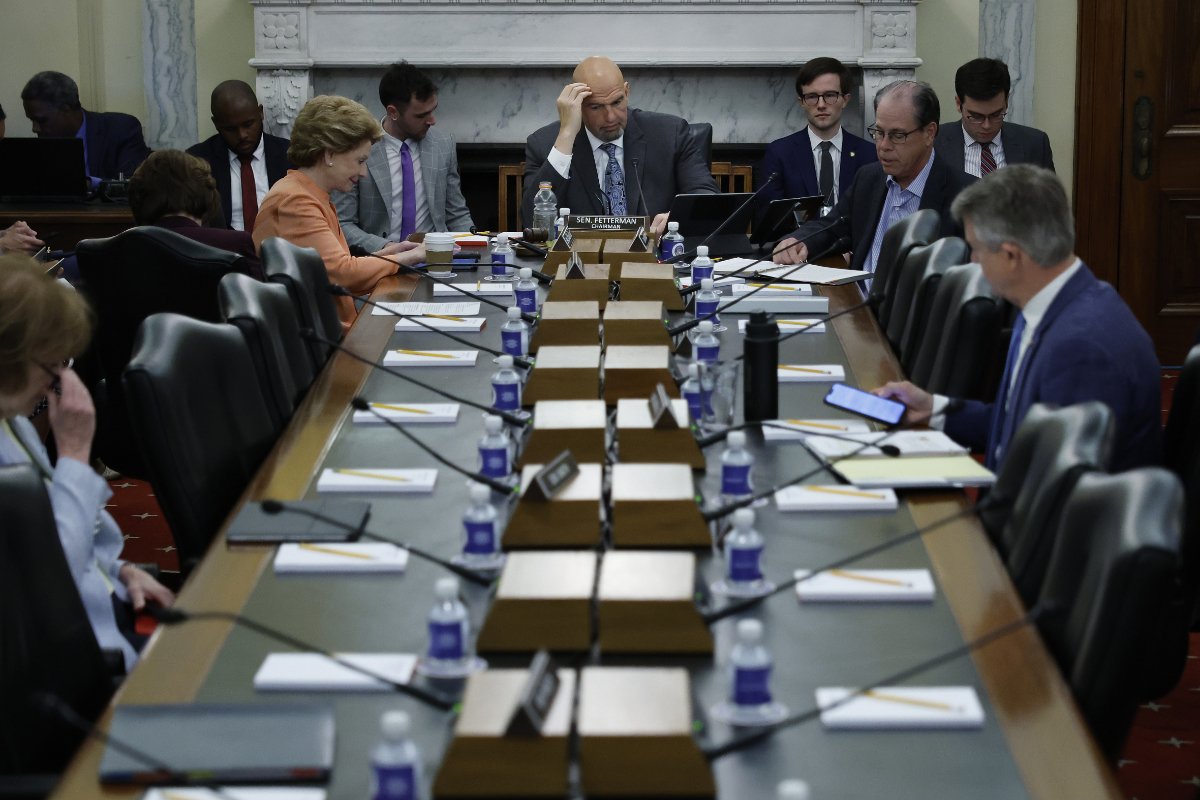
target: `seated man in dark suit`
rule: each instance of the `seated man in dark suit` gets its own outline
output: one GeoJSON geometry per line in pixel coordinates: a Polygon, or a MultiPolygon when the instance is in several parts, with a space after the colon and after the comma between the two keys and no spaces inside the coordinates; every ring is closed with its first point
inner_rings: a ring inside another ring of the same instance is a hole
{"type": "Polygon", "coordinates": [[[204,141],[189,148],[187,152],[208,162],[220,196],[225,227],[252,233],[254,220],[260,203],[271,186],[285,175],[289,166],[287,155],[289,140],[263,133],[263,109],[251,87],[243,81],[231,80],[220,84],[212,91],[210,103],[213,124],[218,133],[204,141]]]}
{"type": "Polygon", "coordinates": [[[1112,411],[1117,425],[1112,471],[1157,464],[1161,461],[1160,370],[1152,340],[1111,285],[1098,280],[1073,252],[1074,224],[1064,188],[1052,172],[1030,165],[1019,165],[996,171],[962,193],[954,203],[953,212],[965,224],[966,238],[988,281],[998,294],[1020,308],[997,398],[994,402],[954,401],[927,393],[908,382],[888,383],[875,392],[902,401],[908,408],[904,422],[918,424],[929,420],[959,442],[985,454],[988,467],[1000,465],[1013,434],[1034,402],[1063,406],[1093,400],[1103,401],[1112,411]]]}
{"type": "Polygon", "coordinates": [[[245,260],[247,274],[260,280],[265,278],[251,235],[245,232],[215,227],[204,227],[204,220],[212,217],[219,209],[216,183],[206,162],[185,152],[177,150],[155,151],[134,173],[129,185],[129,203],[137,225],[152,225],[172,230],[181,235],[204,244],[241,255],[245,260]]]}
{"type": "Polygon", "coordinates": [[[803,66],[796,80],[797,99],[808,120],[805,129],[769,143],[763,159],[761,172],[764,180],[772,174],[779,174],[774,183],[763,190],[763,202],[785,198],[807,197],[821,194],[826,198],[825,206],[832,206],[851,182],[858,169],[863,165],[877,161],[875,145],[845,130],[841,123],[842,114],[850,101],[850,73],[838,59],[821,57],[810,60],[803,66]]]}
{"type": "Polygon", "coordinates": [[[87,172],[94,188],[103,180],[130,176],[151,152],[145,143],[140,122],[131,115],[115,112],[93,112],[82,109],[75,80],[66,75],[52,70],[35,74],[27,83],[21,93],[25,114],[31,120],[33,133],[40,138],[78,138],[83,139],[87,172]]]}
{"type": "Polygon", "coordinates": [[[936,209],[942,217],[942,236],[959,234],[960,230],[950,213],[950,205],[959,192],[973,180],[954,165],[935,155],[934,142],[937,134],[940,105],[936,94],[927,83],[901,79],[884,87],[874,97],[875,124],[867,130],[876,143],[879,162],[863,166],[829,213],[820,219],[805,224],[781,242],[774,258],[775,263],[797,264],[807,259],[810,250],[823,250],[842,237],[849,237],[851,257],[850,267],[874,273],[884,234],[892,224],[922,209],[936,209]]]}
{"type": "Polygon", "coordinates": [[[565,86],[556,102],[560,120],[542,128],[527,137],[522,210],[522,219],[527,226],[533,219],[533,199],[541,182],[550,181],[559,205],[570,208],[573,214],[652,215],[651,233],[655,235],[665,230],[667,216],[675,194],[719,191],[709,167],[688,131],[687,121],[669,115],[629,108],[630,87],[616,64],[604,57],[594,56],[584,59],[574,71],[573,82],[565,86]]]}
{"type": "Polygon", "coordinates": [[[946,158],[969,174],[979,177],[1008,164],[1029,163],[1054,170],[1052,152],[1047,134],[1041,130],[1005,121],[1011,84],[1008,68],[1004,62],[995,59],[979,58],[968,62],[959,68],[955,77],[956,106],[962,119],[942,124],[937,139],[936,148],[946,158]]]}

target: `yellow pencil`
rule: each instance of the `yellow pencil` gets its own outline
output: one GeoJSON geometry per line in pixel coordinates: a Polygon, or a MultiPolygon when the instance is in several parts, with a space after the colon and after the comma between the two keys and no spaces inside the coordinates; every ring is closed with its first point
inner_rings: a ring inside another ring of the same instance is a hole
{"type": "Polygon", "coordinates": [[[462,322],[466,320],[461,317],[446,315],[431,313],[426,313],[420,316],[462,322]]]}
{"type": "Polygon", "coordinates": [[[883,693],[873,690],[869,690],[862,693],[865,696],[874,699],[940,710],[956,712],[962,710],[948,704],[938,702],[899,696],[883,693]]]}
{"type": "Polygon", "coordinates": [[[399,349],[394,351],[403,354],[413,355],[425,357],[430,357],[448,359],[453,359],[455,356],[448,354],[414,350],[408,349],[399,349]]]}
{"type": "Polygon", "coordinates": [[[811,374],[826,375],[830,374],[827,370],[817,369],[791,365],[779,365],[779,369],[809,373],[811,374]]]}
{"type": "Polygon", "coordinates": [[[788,419],[784,421],[791,424],[824,429],[840,431],[849,431],[848,427],[839,425],[825,423],[821,423],[796,419],[788,419]]]}
{"type": "Polygon", "coordinates": [[[432,412],[426,410],[396,405],[380,403],[371,403],[370,405],[375,408],[398,411],[408,413],[426,415],[430,414],[432,412]]]}
{"type": "Polygon", "coordinates": [[[342,468],[333,470],[335,473],[367,478],[400,482],[410,482],[410,479],[404,477],[351,469],[342,468]]]}
{"type": "Polygon", "coordinates": [[[881,495],[861,491],[820,486],[804,486],[803,489],[810,491],[821,492],[830,494],[881,500],[886,499],[886,497],[881,495]]]}
{"type": "Polygon", "coordinates": [[[773,290],[790,291],[797,291],[802,287],[773,284],[751,283],[750,286],[755,288],[762,287],[766,287],[773,290]]]}
{"type": "Polygon", "coordinates": [[[817,320],[777,320],[777,323],[781,325],[788,325],[810,327],[821,324],[821,321],[817,320]]]}
{"type": "Polygon", "coordinates": [[[372,561],[376,558],[367,554],[326,547],[306,542],[298,544],[301,549],[327,554],[372,561]]]}
{"type": "Polygon", "coordinates": [[[838,577],[872,583],[904,587],[910,587],[909,583],[901,581],[859,574],[839,569],[828,570],[828,574],[834,575],[838,577]]]}

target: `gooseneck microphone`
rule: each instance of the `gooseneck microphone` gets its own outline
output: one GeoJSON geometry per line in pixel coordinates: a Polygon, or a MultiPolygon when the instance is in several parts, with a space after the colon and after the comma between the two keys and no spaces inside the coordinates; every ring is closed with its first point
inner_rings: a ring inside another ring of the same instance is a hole
{"type": "Polygon", "coordinates": [[[698,251],[698,247],[706,245],[732,223],[745,208],[756,200],[758,196],[772,184],[778,177],[778,172],[772,172],[758,189],[754,192],[729,215],[709,234],[704,238],[696,248],[665,260],[663,263],[676,263],[693,257],[698,251]]]}
{"type": "Polygon", "coordinates": [[[402,372],[364,357],[354,352],[339,342],[334,341],[317,333],[309,327],[300,331],[301,337],[335,349],[361,363],[418,386],[448,399],[500,417],[513,426],[522,428],[530,424],[529,420],[475,401],[449,393],[433,385],[412,377],[402,372]]]}
{"type": "MultiPolygon", "coordinates": [[[[386,313],[412,322],[425,329],[440,334],[449,339],[473,349],[478,349],[496,356],[505,355],[503,351],[464,339],[448,331],[426,323],[420,319],[421,315],[404,314],[389,307],[385,304],[374,301],[368,298],[358,298],[343,287],[332,283],[328,288],[330,293],[336,296],[343,296],[361,300],[367,305],[380,309],[386,313]]],[[[528,369],[533,366],[533,362],[520,356],[513,356],[514,363],[523,368],[528,369]]]]}
{"type": "Polygon", "coordinates": [[[347,531],[352,531],[362,537],[375,541],[396,546],[423,560],[441,567],[477,585],[487,587],[492,584],[493,578],[439,557],[419,547],[372,532],[366,529],[350,525],[342,521],[306,507],[290,505],[276,499],[264,499],[259,502],[263,512],[272,515],[283,513],[291,513],[317,520],[347,531]]]}
{"type": "MultiPolygon", "coordinates": [[[[471,292],[449,280],[439,278],[417,268],[383,256],[374,256],[395,265],[399,268],[398,274],[402,273],[413,274],[439,284],[445,285],[473,300],[492,306],[506,312],[508,307],[485,296],[471,292]]],[[[523,312],[521,316],[527,322],[536,322],[537,316],[523,312]]]]}
{"type": "Polygon", "coordinates": [[[407,695],[439,710],[450,711],[456,702],[437,693],[408,684],[399,682],[346,660],[331,652],[237,613],[222,611],[189,611],[177,608],[165,608],[149,605],[146,610],[155,620],[167,625],[175,625],[193,621],[227,621],[251,630],[265,637],[301,651],[319,654],[341,667],[365,676],[383,684],[398,693],[407,695]]]}
{"type": "Polygon", "coordinates": [[[428,454],[447,467],[473,481],[487,485],[495,491],[504,494],[516,494],[516,489],[484,475],[470,471],[458,465],[453,463],[428,445],[401,424],[381,413],[366,400],[360,396],[355,396],[350,402],[351,406],[356,410],[370,413],[397,432],[403,435],[428,454]]]}
{"type": "MultiPolygon", "coordinates": [[[[634,158],[632,161],[632,170],[634,174],[636,187],[638,191],[639,197],[638,207],[646,208],[646,216],[649,216],[648,207],[645,200],[640,173],[640,159],[634,158]]],[[[634,213],[637,214],[636,207],[634,213]]]]}

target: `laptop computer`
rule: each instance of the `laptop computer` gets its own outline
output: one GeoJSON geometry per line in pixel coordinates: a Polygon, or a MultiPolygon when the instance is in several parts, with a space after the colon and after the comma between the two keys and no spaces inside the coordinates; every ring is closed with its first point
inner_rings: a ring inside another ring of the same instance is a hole
{"type": "Polygon", "coordinates": [[[669,219],[679,223],[679,233],[684,236],[686,250],[691,252],[728,219],[721,232],[707,242],[710,256],[748,255],[752,249],[746,232],[754,213],[753,203],[738,211],[753,193],[738,193],[716,194],[695,193],[676,195],[671,206],[669,219]]]}
{"type": "Polygon", "coordinates": [[[754,226],[750,239],[753,244],[762,245],[777,241],[789,235],[803,223],[820,216],[824,200],[822,194],[807,197],[778,199],[770,202],[754,226]]]}
{"type": "Polygon", "coordinates": [[[31,138],[9,137],[0,140],[0,200],[7,202],[78,202],[87,198],[89,186],[86,169],[83,140],[76,138],[31,138]]]}

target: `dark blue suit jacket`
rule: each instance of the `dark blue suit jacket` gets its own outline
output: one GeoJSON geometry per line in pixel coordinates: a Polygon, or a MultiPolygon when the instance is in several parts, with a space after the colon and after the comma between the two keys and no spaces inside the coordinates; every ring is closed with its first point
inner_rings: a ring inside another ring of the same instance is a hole
{"type": "Polygon", "coordinates": [[[128,179],[151,152],[145,143],[140,122],[133,116],[117,112],[94,112],[85,110],[88,174],[95,178],[107,179],[116,178],[122,173],[128,179]]]}
{"type": "MultiPolygon", "coordinates": [[[[230,151],[218,133],[208,139],[189,148],[187,152],[208,162],[211,168],[221,198],[225,225],[227,229],[231,224],[231,182],[229,162],[230,151]]],[[[264,157],[268,179],[268,185],[272,186],[283,177],[291,166],[288,161],[287,152],[290,140],[264,133],[264,157]]]]}
{"type": "MultiPolygon", "coordinates": [[[[763,182],[771,173],[779,173],[777,180],[763,191],[763,204],[776,199],[814,196],[819,193],[819,186],[807,127],[797,132],[771,142],[767,147],[762,161],[761,174],[763,182]]],[[[854,175],[861,166],[877,161],[876,149],[873,143],[851,134],[843,128],[843,141],[838,184],[840,191],[844,193],[852,183],[854,175]]]]}
{"type": "MultiPolygon", "coordinates": [[[[1112,410],[1116,424],[1116,439],[1111,468],[1113,472],[1161,463],[1160,370],[1152,340],[1111,285],[1097,280],[1084,264],[1061,289],[1038,326],[1021,365],[1017,394],[1012,397],[1009,411],[1019,422],[1034,403],[1046,403],[1061,407],[1091,400],[1103,401],[1112,410]]],[[[992,452],[997,444],[998,432],[993,431],[993,403],[966,401],[960,411],[947,415],[946,434],[977,451],[992,452]]]]}

